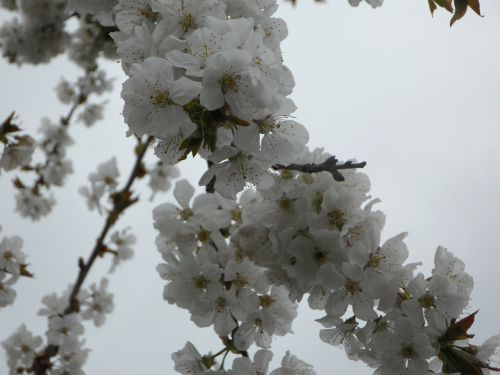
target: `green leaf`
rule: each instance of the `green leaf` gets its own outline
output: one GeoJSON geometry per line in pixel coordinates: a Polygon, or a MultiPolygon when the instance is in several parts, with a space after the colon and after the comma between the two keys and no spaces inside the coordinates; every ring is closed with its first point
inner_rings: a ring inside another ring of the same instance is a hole
{"type": "Polygon", "coordinates": [[[195,156],[199,150],[202,144],[203,140],[203,135],[202,131],[198,127],[191,135],[185,139],[183,141],[180,146],[180,150],[186,150],[186,157],[189,152],[190,152],[195,156]]]}

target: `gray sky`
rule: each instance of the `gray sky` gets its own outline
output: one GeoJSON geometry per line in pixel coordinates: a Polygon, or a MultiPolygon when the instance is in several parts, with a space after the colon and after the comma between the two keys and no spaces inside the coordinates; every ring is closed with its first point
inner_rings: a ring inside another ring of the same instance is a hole
{"type": "MultiPolygon", "coordinates": [[[[441,10],[431,19],[426,1],[387,0],[383,7],[374,11],[367,5],[351,9],[345,0],[331,0],[328,4],[318,5],[309,0],[300,0],[296,10],[284,3],[277,14],[288,22],[290,34],[283,46],[285,61],[292,70],[297,83],[293,97],[298,106],[297,119],[310,130],[310,147],[322,147],[341,158],[355,158],[369,162],[366,170],[372,181],[372,195],[383,200],[379,206],[387,215],[384,239],[407,230],[411,261],[423,261],[426,273],[431,269],[436,246],[442,244],[463,260],[476,281],[470,311],[481,308],[474,330],[478,343],[500,330],[497,318],[500,307],[497,273],[500,262],[500,246],[497,238],[500,219],[500,5],[499,0],[481,0],[484,18],[469,14],[452,28],[448,27],[449,15],[441,10]]],[[[58,204],[50,216],[35,224],[21,219],[13,211],[12,174],[3,174],[0,178],[2,236],[18,234],[23,237],[36,280],[21,280],[16,286],[18,297],[15,305],[0,311],[0,339],[4,339],[22,322],[41,335],[46,329],[46,320],[36,316],[43,294],[62,291],[76,276],[76,259],[89,253],[103,221],[95,212],[89,212],[77,191],[98,164],[116,154],[123,177],[131,167],[133,142],[124,136],[126,128],[121,117],[120,83],[123,79],[119,64],[107,62],[108,71],[117,78],[105,121],[88,130],[79,124],[70,128],[76,144],[68,150],[77,172],[69,178],[66,188],[55,192],[58,204]]],[[[170,199],[170,195],[159,195],[153,203],[147,201],[149,193],[144,190],[142,203],[129,210],[117,228],[131,226],[139,239],[134,259],[109,276],[111,289],[115,294],[115,311],[104,326],[98,329],[87,326],[86,340],[92,351],[86,369],[89,374],[167,374],[174,373],[170,356],[190,339],[202,352],[222,348],[213,330],[196,328],[186,312],[167,304],[161,298],[163,283],[154,269],[160,258],[154,245],[151,208],[170,199]]],[[[16,109],[25,129],[34,133],[44,115],[56,120],[67,111],[57,101],[52,89],[62,74],[72,81],[79,72],[62,57],[47,66],[17,68],[0,61],[1,93],[0,118],[16,109]]],[[[338,373],[371,374],[362,363],[350,362],[340,350],[322,343],[318,337],[319,325],[313,320],[320,316],[304,308],[294,324],[295,335],[274,341],[275,356],[280,359],[287,349],[314,365],[318,375],[328,375],[334,365],[338,373]]],[[[205,164],[197,160],[181,164],[182,175],[196,184],[205,164]]],[[[103,259],[92,271],[89,281],[98,281],[109,267],[109,259],[103,259]]],[[[0,356],[0,374],[5,360],[0,356]]]]}

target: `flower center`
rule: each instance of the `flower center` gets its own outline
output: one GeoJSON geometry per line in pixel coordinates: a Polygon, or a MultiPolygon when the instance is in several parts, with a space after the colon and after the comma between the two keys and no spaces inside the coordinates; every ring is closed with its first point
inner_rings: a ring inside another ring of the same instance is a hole
{"type": "Polygon", "coordinates": [[[321,192],[317,191],[314,197],[312,202],[313,206],[318,214],[321,210],[321,206],[323,202],[323,195],[321,192]]]}
{"type": "Polygon", "coordinates": [[[243,288],[248,285],[248,280],[242,276],[241,275],[237,275],[237,276],[233,283],[239,288],[243,288]]]}
{"type": "Polygon", "coordinates": [[[420,303],[423,308],[428,309],[435,307],[435,299],[431,294],[427,293],[426,294],[419,298],[418,301],[420,303]]]}
{"type": "Polygon", "coordinates": [[[199,241],[204,242],[204,243],[209,241],[210,237],[210,233],[209,232],[205,230],[201,230],[198,234],[198,237],[199,241]]]}
{"type": "Polygon", "coordinates": [[[411,359],[417,356],[417,354],[412,344],[402,344],[400,354],[405,360],[411,359]]]}
{"type": "Polygon", "coordinates": [[[382,262],[385,258],[386,257],[381,254],[380,254],[378,250],[377,251],[371,254],[368,262],[367,267],[374,268],[378,268],[382,262]]]}
{"type": "Polygon", "coordinates": [[[210,280],[206,279],[203,275],[195,278],[193,278],[195,285],[197,289],[205,289],[208,287],[209,281],[210,280]]]}
{"type": "Polygon", "coordinates": [[[222,297],[218,297],[216,301],[216,305],[219,310],[220,311],[227,307],[228,304],[227,303],[226,299],[225,299],[222,297]]]}
{"type": "Polygon", "coordinates": [[[221,86],[223,93],[232,92],[237,91],[239,81],[242,77],[233,73],[224,73],[221,78],[220,77],[219,83],[221,86]]]}
{"type": "Polygon", "coordinates": [[[182,220],[186,221],[191,217],[194,215],[190,209],[183,209],[181,210],[180,210],[179,214],[182,220]]]}
{"type": "Polygon", "coordinates": [[[338,230],[342,230],[343,227],[346,223],[345,215],[342,211],[338,209],[334,209],[334,210],[327,214],[329,221],[330,225],[336,226],[338,230]]]}
{"type": "Polygon", "coordinates": [[[169,96],[168,92],[161,90],[156,90],[150,97],[150,103],[157,107],[164,108],[170,104],[172,103],[169,96]]]}
{"type": "Polygon", "coordinates": [[[184,33],[186,33],[193,29],[196,29],[198,26],[195,19],[194,18],[191,13],[187,13],[180,22],[181,27],[184,33]]]}
{"type": "Polygon", "coordinates": [[[281,210],[293,213],[293,200],[285,196],[280,199],[278,204],[281,210]]]}
{"type": "Polygon", "coordinates": [[[326,263],[327,259],[327,254],[323,252],[318,249],[317,250],[314,254],[314,258],[317,263],[322,264],[326,263]]]}
{"type": "Polygon", "coordinates": [[[268,295],[263,295],[265,296],[260,296],[260,305],[264,308],[268,308],[273,304],[274,300],[268,295]]]}
{"type": "Polygon", "coordinates": [[[353,294],[355,294],[361,291],[360,284],[358,281],[356,281],[349,279],[344,286],[345,286],[346,289],[348,293],[353,294]]]}

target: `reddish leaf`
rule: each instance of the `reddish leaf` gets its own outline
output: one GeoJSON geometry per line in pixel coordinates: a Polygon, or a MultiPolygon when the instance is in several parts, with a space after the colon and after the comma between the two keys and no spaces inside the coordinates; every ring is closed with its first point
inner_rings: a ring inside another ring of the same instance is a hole
{"type": "Polygon", "coordinates": [[[482,16],[480,11],[480,7],[479,0],[469,0],[468,4],[471,9],[477,14],[480,16],[482,16]]]}
{"type": "Polygon", "coordinates": [[[450,26],[451,26],[465,15],[469,4],[469,0],[454,0],[455,9],[454,12],[453,16],[450,22],[450,26]]]}
{"type": "Polygon", "coordinates": [[[458,321],[451,324],[446,331],[443,339],[447,342],[451,342],[457,340],[461,340],[473,337],[473,335],[467,333],[468,329],[471,327],[474,322],[475,316],[478,311],[477,311],[458,321]]]}

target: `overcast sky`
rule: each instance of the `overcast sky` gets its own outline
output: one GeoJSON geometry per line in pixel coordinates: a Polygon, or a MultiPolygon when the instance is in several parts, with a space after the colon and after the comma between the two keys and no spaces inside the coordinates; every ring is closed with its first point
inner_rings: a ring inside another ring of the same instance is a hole
{"type": "MultiPolygon", "coordinates": [[[[498,268],[500,263],[500,6],[499,0],[481,0],[485,18],[478,17],[471,12],[451,29],[448,25],[450,15],[441,10],[431,19],[426,1],[388,0],[382,8],[375,10],[364,4],[357,9],[349,7],[346,0],[331,0],[322,6],[309,0],[299,0],[299,7],[283,4],[277,15],[289,24],[289,37],[283,45],[285,63],[292,69],[297,83],[293,97],[298,106],[297,119],[310,130],[310,147],[322,147],[341,158],[355,158],[369,162],[366,170],[372,181],[372,195],[383,200],[379,206],[387,215],[384,239],[407,230],[411,261],[424,261],[424,272],[431,270],[435,247],[441,243],[464,261],[476,281],[469,312],[481,308],[474,330],[479,342],[500,331],[498,320],[500,309],[498,268]]],[[[89,253],[104,219],[89,211],[77,191],[99,163],[116,155],[124,177],[131,167],[133,142],[125,137],[119,92],[123,77],[118,63],[106,63],[109,73],[117,78],[115,92],[110,96],[106,119],[90,130],[75,124],[70,131],[76,142],[68,151],[76,172],[69,178],[65,189],[54,191],[58,203],[51,216],[36,223],[27,222],[14,213],[12,174],[0,175],[0,225],[4,228],[0,236],[18,234],[25,239],[24,250],[28,255],[36,280],[21,280],[16,286],[18,297],[14,306],[0,310],[0,340],[4,339],[22,323],[41,335],[46,329],[45,319],[35,316],[44,294],[63,291],[77,274],[76,259],[89,253]]],[[[167,304],[161,298],[163,283],[154,269],[161,259],[154,245],[151,208],[172,198],[161,194],[151,203],[145,190],[142,202],[129,210],[117,228],[131,227],[139,239],[135,257],[109,277],[111,290],[115,293],[115,311],[103,327],[96,329],[89,325],[85,337],[92,351],[86,369],[88,374],[170,374],[174,373],[170,355],[190,340],[203,352],[220,350],[221,346],[212,329],[198,329],[190,322],[188,313],[167,304]]],[[[73,81],[79,71],[63,57],[46,66],[17,68],[0,61],[0,115],[2,119],[15,109],[24,128],[34,134],[44,115],[56,120],[67,111],[56,99],[53,89],[61,74],[73,81]]],[[[275,356],[280,358],[287,349],[314,365],[318,374],[345,373],[368,374],[372,372],[361,363],[349,362],[342,351],[321,342],[318,337],[319,325],[313,321],[321,315],[304,308],[294,324],[295,335],[277,339],[274,344],[275,356]]],[[[199,160],[182,163],[182,175],[196,183],[205,165],[199,160]]],[[[109,267],[109,259],[103,259],[92,270],[88,281],[99,281],[109,267]]],[[[5,361],[3,354],[0,358],[0,375],[5,361]]]]}

